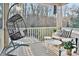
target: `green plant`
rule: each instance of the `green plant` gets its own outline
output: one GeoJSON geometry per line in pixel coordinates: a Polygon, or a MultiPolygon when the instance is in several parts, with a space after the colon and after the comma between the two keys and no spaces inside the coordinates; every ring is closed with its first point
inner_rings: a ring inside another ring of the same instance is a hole
{"type": "Polygon", "coordinates": [[[75,45],[71,42],[73,41],[67,41],[69,42],[64,42],[64,48],[67,49],[72,49],[76,47],[72,45],[75,45]]]}
{"type": "Polygon", "coordinates": [[[72,49],[76,47],[72,45],[75,45],[71,42],[73,41],[67,41],[69,42],[64,42],[64,48],[68,50],[65,51],[67,51],[67,55],[71,56],[72,54],[72,49]]]}
{"type": "Polygon", "coordinates": [[[53,32],[56,32],[58,30],[54,29],[53,28],[53,32]]]}

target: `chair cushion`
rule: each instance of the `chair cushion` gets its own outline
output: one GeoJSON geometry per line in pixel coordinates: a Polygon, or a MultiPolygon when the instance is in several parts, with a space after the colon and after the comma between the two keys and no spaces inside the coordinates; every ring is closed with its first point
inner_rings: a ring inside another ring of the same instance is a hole
{"type": "Polygon", "coordinates": [[[60,36],[62,35],[62,31],[60,30],[56,32],[55,31],[55,35],[60,36]]]}
{"type": "Polygon", "coordinates": [[[12,40],[17,40],[23,38],[23,37],[20,32],[21,31],[14,33],[10,34],[11,41],[12,40]]]}

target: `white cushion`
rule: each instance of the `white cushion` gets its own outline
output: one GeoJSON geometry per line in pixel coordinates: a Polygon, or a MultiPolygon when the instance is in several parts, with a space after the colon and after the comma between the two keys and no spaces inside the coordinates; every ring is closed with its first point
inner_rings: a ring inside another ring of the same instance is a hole
{"type": "Polygon", "coordinates": [[[63,38],[62,41],[64,42],[71,41],[73,39],[71,38],[63,38]]]}
{"type": "Polygon", "coordinates": [[[58,40],[56,40],[50,39],[52,40],[47,40],[47,43],[53,45],[58,45],[62,44],[62,42],[58,40]]]}

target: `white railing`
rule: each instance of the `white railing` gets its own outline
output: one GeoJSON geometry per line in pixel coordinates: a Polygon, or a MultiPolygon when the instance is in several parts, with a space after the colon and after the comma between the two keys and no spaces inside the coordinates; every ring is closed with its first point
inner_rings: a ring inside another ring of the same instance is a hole
{"type": "Polygon", "coordinates": [[[27,36],[32,37],[34,37],[42,41],[43,39],[44,41],[44,36],[52,36],[53,30],[54,29],[57,27],[29,27],[31,28],[26,28],[27,30],[27,36]]]}

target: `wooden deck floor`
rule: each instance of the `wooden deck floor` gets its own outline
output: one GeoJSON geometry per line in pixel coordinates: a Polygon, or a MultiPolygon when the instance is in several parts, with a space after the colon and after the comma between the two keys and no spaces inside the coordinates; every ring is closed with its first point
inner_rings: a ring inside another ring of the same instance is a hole
{"type": "MultiPolygon", "coordinates": [[[[25,38],[21,41],[20,39],[21,43],[23,41],[25,43],[29,44],[31,46],[27,47],[20,47],[16,49],[16,50],[11,53],[11,54],[19,56],[56,56],[58,55],[54,53],[54,50],[53,52],[51,51],[47,52],[47,50],[44,44],[44,42],[41,42],[37,40],[37,39],[32,37],[30,38],[31,37],[27,37],[25,38]]],[[[79,55],[79,50],[78,48],[78,53],[74,55],[79,55]]],[[[1,55],[6,56],[4,54],[1,55]]],[[[78,45],[79,47],[79,42],[78,45]]],[[[19,43],[20,43],[20,42],[19,41],[19,43]]],[[[62,55],[63,57],[63,54],[62,55]]]]}
{"type": "MultiPolygon", "coordinates": [[[[11,53],[12,55],[23,56],[51,56],[56,55],[50,52],[47,53],[47,51],[46,47],[45,47],[43,42],[38,41],[37,39],[32,37],[30,38],[31,37],[27,37],[22,39],[18,42],[20,43],[21,42],[31,45],[29,47],[25,47],[24,45],[24,47],[20,47],[15,50],[12,52],[11,53]]],[[[2,55],[5,56],[4,52],[2,55]]]]}

